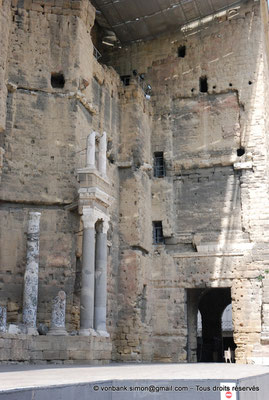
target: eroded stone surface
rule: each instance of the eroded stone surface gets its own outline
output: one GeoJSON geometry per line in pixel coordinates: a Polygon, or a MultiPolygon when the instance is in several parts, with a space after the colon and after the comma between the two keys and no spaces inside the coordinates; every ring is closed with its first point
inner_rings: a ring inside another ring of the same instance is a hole
{"type": "MultiPolygon", "coordinates": [[[[268,308],[266,271],[268,267],[268,59],[268,26],[265,2],[245,1],[234,11],[204,24],[147,41],[109,49],[102,44],[102,33],[94,23],[95,13],[89,1],[55,2],[3,0],[0,4],[0,90],[0,115],[1,237],[1,300],[7,304],[8,323],[17,326],[21,321],[21,305],[29,206],[43,213],[40,225],[39,290],[37,321],[49,325],[51,316],[50,300],[61,287],[66,293],[66,326],[68,331],[84,330],[88,334],[96,335],[94,317],[94,286],[104,271],[102,256],[95,272],[95,224],[87,224],[82,207],[97,208],[110,219],[107,235],[107,281],[100,282],[100,287],[107,287],[107,301],[100,297],[100,334],[104,335],[104,323],[111,338],[102,338],[99,351],[104,351],[103,360],[111,359],[111,347],[107,350],[108,343],[113,343],[112,360],[178,362],[195,361],[197,356],[196,319],[199,299],[188,300],[189,290],[230,289],[232,304],[237,363],[262,362],[262,354],[268,352],[268,308]],[[165,177],[154,177],[154,153],[162,152],[165,164],[165,177]],[[161,221],[165,244],[152,244],[152,221],[161,221]],[[146,76],[144,82],[152,87],[151,98],[147,99],[138,81],[131,73],[135,69],[146,76]],[[51,74],[64,75],[64,87],[51,86],[51,74]],[[93,55],[93,44],[104,54],[100,64],[93,55]],[[200,77],[207,77],[208,92],[200,92],[200,77]],[[119,75],[131,75],[130,86],[123,86],[119,75]],[[178,48],[186,45],[186,57],[178,57],[178,48]],[[105,147],[104,132],[106,132],[107,158],[100,153],[105,147]],[[84,170],[100,168],[98,176],[84,170]],[[104,302],[107,308],[105,322],[104,302]],[[245,154],[237,155],[243,148],[245,154]]],[[[44,340],[44,348],[26,352],[18,345],[19,350],[3,349],[0,359],[59,360],[83,359],[84,347],[73,340],[74,352],[56,354],[50,342],[44,340]]],[[[35,326],[37,293],[27,289],[26,296],[32,301],[24,318],[30,326],[35,326]]],[[[38,253],[35,243],[29,247],[30,253],[38,253]]],[[[87,355],[88,360],[99,359],[96,353],[87,355]]],[[[100,342],[98,335],[84,340],[100,342]]]]}
{"type": "Polygon", "coordinates": [[[53,335],[67,335],[67,333],[65,327],[65,323],[66,301],[66,295],[64,291],[59,291],[57,296],[53,299],[52,304],[51,326],[48,334],[53,335]]]}
{"type": "Polygon", "coordinates": [[[26,264],[26,268],[24,276],[24,284],[23,307],[23,322],[27,327],[36,329],[37,305],[38,300],[39,260],[39,242],[40,228],[39,228],[41,213],[37,212],[29,212],[29,218],[27,236],[27,249],[26,264]]]}

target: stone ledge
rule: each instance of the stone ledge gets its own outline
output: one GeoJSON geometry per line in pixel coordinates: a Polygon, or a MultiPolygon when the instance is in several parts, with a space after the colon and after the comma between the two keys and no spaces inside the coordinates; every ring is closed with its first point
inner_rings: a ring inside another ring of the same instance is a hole
{"type": "Polygon", "coordinates": [[[188,258],[207,257],[227,257],[240,256],[240,257],[244,256],[244,253],[242,252],[235,252],[227,253],[223,252],[219,252],[217,253],[177,253],[171,254],[173,258],[188,258]]]}
{"type": "Polygon", "coordinates": [[[111,361],[112,344],[110,338],[102,337],[63,336],[34,336],[24,335],[0,334],[0,363],[17,362],[26,361],[32,363],[45,363],[49,362],[62,363],[72,363],[77,361],[90,364],[94,363],[105,364],[111,361]]]}

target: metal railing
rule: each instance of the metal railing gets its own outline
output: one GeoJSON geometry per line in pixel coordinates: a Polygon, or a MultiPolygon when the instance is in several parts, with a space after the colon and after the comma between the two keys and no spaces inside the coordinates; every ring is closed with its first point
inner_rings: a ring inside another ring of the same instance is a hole
{"type": "Polygon", "coordinates": [[[97,61],[98,60],[102,57],[102,55],[97,49],[94,45],[93,48],[93,54],[97,61]]]}

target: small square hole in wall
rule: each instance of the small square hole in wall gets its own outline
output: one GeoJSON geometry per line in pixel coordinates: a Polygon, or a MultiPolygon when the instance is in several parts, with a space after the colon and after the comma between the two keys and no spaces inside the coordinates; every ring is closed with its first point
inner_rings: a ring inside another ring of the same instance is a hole
{"type": "Polygon", "coordinates": [[[65,84],[65,79],[63,73],[51,73],[51,86],[54,88],[63,88],[65,84]]]}
{"type": "Polygon", "coordinates": [[[245,153],[245,149],[243,147],[239,147],[241,148],[237,149],[237,156],[240,157],[244,155],[245,153]]]}
{"type": "Polygon", "coordinates": [[[178,47],[178,57],[180,58],[184,58],[186,55],[186,46],[184,45],[182,45],[178,47]]]}

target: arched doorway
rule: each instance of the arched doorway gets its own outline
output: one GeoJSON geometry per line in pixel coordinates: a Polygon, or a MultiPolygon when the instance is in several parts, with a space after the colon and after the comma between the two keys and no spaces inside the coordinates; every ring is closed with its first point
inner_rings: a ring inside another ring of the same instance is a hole
{"type": "Polygon", "coordinates": [[[206,288],[204,289],[188,289],[187,294],[188,322],[188,361],[192,362],[196,361],[201,362],[224,362],[224,351],[230,347],[232,351],[236,348],[233,339],[233,333],[231,307],[231,288],[206,288]]]}
{"type": "Polygon", "coordinates": [[[198,347],[199,354],[197,354],[197,360],[203,362],[223,362],[224,349],[229,347],[235,348],[232,335],[229,327],[230,334],[226,336],[229,340],[224,339],[224,333],[223,329],[225,324],[225,329],[228,328],[229,320],[231,316],[231,308],[228,308],[224,315],[223,312],[231,303],[231,292],[230,288],[215,288],[207,290],[201,297],[198,305],[198,309],[201,313],[202,329],[202,334],[200,344],[198,347]],[[227,320],[223,321],[223,314],[226,319],[227,320]]]}

